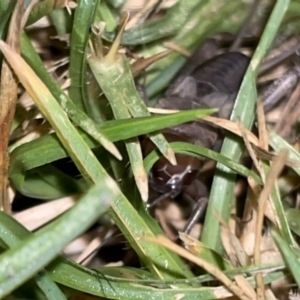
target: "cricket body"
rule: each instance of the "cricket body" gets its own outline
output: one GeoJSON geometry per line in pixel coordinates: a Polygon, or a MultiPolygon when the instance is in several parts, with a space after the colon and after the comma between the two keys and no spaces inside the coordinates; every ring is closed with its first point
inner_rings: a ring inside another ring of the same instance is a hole
{"type": "MultiPolygon", "coordinates": [[[[248,57],[238,52],[228,52],[217,56],[194,68],[188,76],[180,76],[170,87],[167,91],[164,98],[159,101],[157,107],[167,109],[175,109],[184,110],[200,108],[220,108],[215,116],[229,119],[238,90],[250,60],[248,57]]],[[[195,223],[203,213],[206,207],[208,196],[206,188],[197,178],[204,161],[202,158],[180,154],[176,154],[177,165],[171,165],[163,156],[155,163],[150,172],[149,179],[150,188],[162,195],[148,206],[152,206],[161,201],[169,197],[174,198],[180,194],[191,199],[195,202],[195,207],[192,215],[186,225],[185,232],[189,232],[195,223]]],[[[162,131],[169,142],[187,142],[218,151],[220,150],[222,143],[222,132],[214,126],[201,120],[171,127],[162,131]]],[[[144,150],[147,155],[154,147],[148,139],[144,146],[144,150]]]]}

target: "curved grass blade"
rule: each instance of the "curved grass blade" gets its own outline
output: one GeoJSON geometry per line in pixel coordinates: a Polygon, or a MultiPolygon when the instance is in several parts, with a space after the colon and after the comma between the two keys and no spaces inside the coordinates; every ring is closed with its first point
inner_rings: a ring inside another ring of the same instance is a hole
{"type": "MultiPolygon", "coordinates": [[[[113,272],[104,272],[108,268],[100,269],[110,282],[110,284],[100,278],[102,276],[93,270],[89,270],[64,259],[59,258],[46,269],[50,272],[52,271],[51,278],[55,281],[63,285],[95,295],[102,296],[112,299],[119,299],[121,294],[123,299],[171,299],[169,300],[177,299],[178,296],[184,295],[184,299],[198,300],[199,299],[220,299],[220,296],[230,295],[227,290],[222,287],[211,288],[207,287],[197,287],[197,278],[185,281],[184,284],[191,284],[191,286],[181,287],[182,281],[167,282],[163,281],[157,282],[154,285],[162,288],[156,288],[151,285],[152,280],[115,278],[108,275],[113,272]],[[67,276],[72,273],[71,279],[67,276]]],[[[281,271],[273,273],[268,273],[264,275],[264,283],[268,284],[281,277],[287,274],[281,271]]],[[[256,286],[254,278],[250,277],[248,280],[252,287],[256,286]]],[[[202,277],[209,277],[212,281],[214,278],[208,275],[202,277]]]]}
{"type": "MultiPolygon", "coordinates": [[[[178,142],[170,143],[170,145],[175,152],[191,155],[195,155],[202,156],[209,158],[216,161],[229,168],[236,172],[236,173],[246,177],[251,176],[258,184],[262,184],[262,180],[256,173],[251,170],[246,168],[240,164],[225,156],[212,150],[203,147],[185,143],[178,142]]],[[[153,165],[159,158],[158,152],[153,151],[152,153],[147,156],[144,162],[147,172],[149,172],[153,165]]]]}
{"type": "MultiPolygon", "coordinates": [[[[19,190],[22,194],[32,197],[36,197],[42,199],[54,199],[66,194],[58,194],[58,189],[53,190],[52,186],[40,188],[38,185],[43,183],[42,178],[37,177],[33,172],[27,172],[37,167],[42,166],[57,160],[68,156],[68,154],[59,141],[55,134],[51,134],[17,147],[11,154],[11,160],[9,174],[10,179],[14,187],[19,190]],[[45,194],[47,190],[49,194],[45,194]],[[40,193],[42,189],[43,194],[40,193]]],[[[106,134],[111,141],[117,141],[126,139],[145,134],[168,127],[200,118],[215,111],[210,109],[208,110],[197,110],[183,111],[179,113],[167,115],[129,119],[110,121],[97,125],[97,128],[106,134]]],[[[97,142],[84,133],[80,134],[90,148],[94,148],[100,145],[97,142]]],[[[53,174],[49,168],[47,174],[53,174]]],[[[38,175],[41,170],[37,170],[38,175]]],[[[42,169],[41,173],[45,173],[42,169]]],[[[60,178],[64,181],[66,179],[60,178]]]]}
{"type": "MultiPolygon", "coordinates": [[[[36,103],[36,104],[55,130],[61,142],[81,173],[85,176],[85,180],[90,184],[101,184],[102,189],[98,196],[104,200],[108,197],[111,201],[110,206],[113,218],[119,228],[127,238],[145,265],[157,276],[163,278],[172,278],[175,276],[185,277],[192,274],[185,268],[184,264],[177,256],[172,254],[161,247],[149,245],[149,243],[140,241],[139,236],[141,232],[154,237],[154,233],[149,229],[147,224],[140,216],[121,192],[116,182],[111,179],[76,130],[52,95],[21,57],[9,49],[5,43],[0,42],[0,47],[3,53],[18,77],[36,103]],[[168,261],[167,267],[163,262],[168,261]]],[[[110,208],[103,203],[102,208],[107,210],[110,208]]]]}
{"type": "MultiPolygon", "coordinates": [[[[131,279],[121,278],[121,273],[126,274],[126,269],[122,272],[117,268],[101,268],[101,274],[93,270],[90,270],[62,257],[57,257],[51,264],[46,267],[48,274],[53,281],[72,288],[76,290],[112,299],[117,299],[122,295],[123,299],[146,299],[151,299],[160,296],[164,299],[173,299],[178,292],[184,293],[186,299],[199,299],[200,295],[204,299],[215,299],[214,289],[208,288],[200,288],[194,285],[202,282],[214,280],[212,276],[206,275],[191,279],[171,281],[162,281],[154,280],[149,277],[150,273],[141,272],[141,270],[132,270],[131,275],[137,278],[131,279]],[[169,285],[177,285],[175,289],[171,289],[169,285]],[[182,288],[182,284],[193,285],[182,288]],[[106,274],[104,279],[102,274],[106,274]],[[152,288],[156,286],[161,288],[152,288]]],[[[2,222],[0,224],[0,229],[1,239],[3,239],[8,243],[18,243],[23,239],[34,236],[20,224],[4,213],[0,213],[2,222]]],[[[264,271],[268,272],[270,267],[274,269],[273,265],[268,268],[250,266],[246,268],[240,268],[236,270],[230,270],[226,272],[230,278],[234,278],[235,274],[241,274],[247,272],[264,271]]],[[[265,283],[267,284],[283,276],[282,272],[276,272],[264,275],[265,283]]],[[[256,286],[253,277],[248,278],[251,285],[256,286]]]]}

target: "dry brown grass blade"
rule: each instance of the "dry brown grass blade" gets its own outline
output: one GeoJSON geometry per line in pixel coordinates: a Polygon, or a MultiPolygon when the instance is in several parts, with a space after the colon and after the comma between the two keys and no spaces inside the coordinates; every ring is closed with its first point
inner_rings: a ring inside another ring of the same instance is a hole
{"type": "MultiPolygon", "coordinates": [[[[258,104],[258,119],[260,139],[261,146],[268,150],[268,135],[266,127],[263,109],[262,104],[261,104],[260,108],[258,104]]],[[[257,159],[254,152],[256,152],[250,144],[244,131],[242,124],[240,124],[241,132],[242,132],[244,141],[247,149],[252,159],[255,166],[259,173],[264,183],[265,181],[265,173],[262,162],[257,159]]],[[[274,210],[272,207],[272,202],[268,201],[266,204],[265,214],[273,223],[278,224],[276,220],[276,215],[274,210]]],[[[252,213],[251,220],[253,216],[254,218],[252,222],[250,222],[254,225],[253,229],[256,227],[256,221],[257,215],[255,209],[252,209],[252,213]]],[[[247,203],[245,213],[250,213],[249,208],[253,208],[253,203],[247,203]]],[[[268,154],[267,157],[272,159],[276,156],[272,156],[267,150],[260,148],[260,149],[268,154]]],[[[252,186],[253,191],[257,188],[255,183],[251,183],[248,177],[249,186],[252,186]]],[[[246,201],[251,201],[248,196],[246,201]]],[[[254,235],[255,230],[253,230],[252,235],[254,235]]],[[[243,229],[243,235],[245,232],[243,229]]],[[[242,236],[242,240],[245,241],[243,238],[242,236]]],[[[257,199],[258,197],[254,198],[257,199]]],[[[249,196],[249,192],[248,195],[249,196]]]]}
{"type": "Polygon", "coordinates": [[[257,208],[256,210],[257,205],[256,200],[257,200],[261,190],[261,187],[257,184],[253,178],[249,177],[248,180],[249,188],[247,192],[247,196],[243,216],[242,222],[242,227],[240,235],[240,241],[244,249],[248,256],[253,256],[254,243],[255,233],[254,235],[257,219],[257,208]]]}
{"type": "MultiPolygon", "coordinates": [[[[239,125],[236,123],[225,119],[208,116],[201,118],[206,121],[210,122],[227,130],[234,133],[239,136],[243,136],[240,130],[239,125]]],[[[158,108],[154,108],[148,107],[149,112],[159,114],[168,114],[180,112],[180,110],[171,110],[158,108]]],[[[257,137],[252,133],[249,130],[245,130],[245,134],[246,134],[249,141],[253,144],[258,147],[259,146],[259,142],[257,137]]]]}
{"type": "MultiPolygon", "coordinates": [[[[279,155],[276,153],[270,152],[263,149],[259,147],[253,146],[253,148],[256,154],[259,159],[268,161],[272,161],[279,155]]],[[[299,160],[287,159],[286,162],[286,166],[293,167],[300,167],[300,162],[299,160]]]]}
{"type": "Polygon", "coordinates": [[[113,64],[116,58],[121,41],[123,33],[125,29],[126,24],[128,23],[129,17],[129,13],[124,13],[123,17],[120,23],[120,27],[117,35],[106,56],[105,55],[105,60],[108,64],[109,63],[113,64]]]}
{"type": "MultiPolygon", "coordinates": [[[[6,61],[3,61],[1,72],[0,101],[0,138],[1,136],[0,145],[0,209],[8,213],[11,213],[10,200],[8,197],[8,166],[9,164],[8,147],[10,131],[15,111],[17,99],[18,87],[17,89],[18,84],[12,71],[6,61]]],[[[22,30],[22,17],[24,9],[24,5],[23,1],[17,1],[10,23],[6,42],[15,52],[20,53],[20,37],[22,30]]]]}
{"type": "Polygon", "coordinates": [[[33,207],[22,211],[13,215],[14,218],[30,231],[36,230],[38,228],[44,225],[57,217],[69,209],[74,205],[79,196],[70,196],[72,197],[67,197],[52,201],[39,205],[33,207]]]}
{"type": "Polygon", "coordinates": [[[53,8],[56,9],[68,7],[68,6],[73,8],[76,7],[76,3],[70,0],[55,0],[53,4],[53,8]]]}
{"type": "Polygon", "coordinates": [[[35,5],[39,3],[39,0],[33,0],[33,2],[32,0],[26,9],[22,17],[21,24],[21,28],[25,28],[23,27],[27,24],[26,23],[31,11],[35,5]]]}
{"type": "MultiPolygon", "coordinates": [[[[263,223],[264,216],[266,208],[267,201],[272,189],[275,182],[282,170],[285,165],[287,158],[287,154],[288,154],[287,150],[282,150],[275,159],[273,163],[269,172],[266,177],[265,185],[258,199],[258,215],[256,227],[255,237],[254,260],[255,265],[259,265],[261,260],[260,246],[261,242],[261,235],[263,223]]],[[[258,299],[264,299],[265,295],[262,274],[258,273],[256,276],[257,285],[258,287],[257,289],[258,299]]]]}
{"type": "MultiPolygon", "coordinates": [[[[232,265],[237,266],[238,261],[240,266],[246,266],[250,264],[250,260],[237,237],[233,234],[228,225],[223,221],[222,221],[221,217],[217,214],[217,218],[220,221],[221,237],[223,245],[228,257],[229,257],[232,265]]],[[[256,295],[255,291],[243,275],[237,275],[234,277],[238,286],[247,294],[250,299],[256,299],[256,295]]]]}
{"type": "MultiPolygon", "coordinates": [[[[231,233],[229,227],[221,220],[221,235],[224,247],[228,256],[234,259],[234,262],[236,262],[236,257],[242,252],[244,252],[240,245],[237,245],[238,241],[236,237],[231,233]],[[225,240],[226,246],[224,243],[225,240]]],[[[190,252],[198,256],[201,252],[201,249],[205,246],[201,242],[184,233],[179,232],[179,237],[183,242],[186,249],[190,252]]],[[[254,290],[246,279],[243,275],[236,275],[235,278],[237,285],[247,294],[250,299],[256,299],[256,294],[254,290]]],[[[245,266],[251,261],[247,261],[247,263],[240,265],[245,266]]],[[[231,260],[232,265],[236,265],[231,260]]]]}
{"type": "Polygon", "coordinates": [[[180,110],[175,110],[158,108],[152,107],[148,107],[148,111],[152,113],[159,114],[170,114],[180,112],[180,110]]]}
{"type": "Polygon", "coordinates": [[[206,271],[212,275],[221,282],[234,294],[238,297],[243,300],[247,300],[252,299],[246,295],[242,289],[241,289],[233,282],[221,271],[215,266],[209,263],[203,259],[194,255],[176,244],[172,242],[163,236],[151,237],[144,236],[142,239],[151,242],[158,244],[170,250],[201,267],[206,271]]]}
{"type": "Polygon", "coordinates": [[[275,296],[271,288],[270,287],[266,287],[265,294],[267,299],[272,300],[276,300],[279,298],[275,297],[275,296]]]}
{"type": "MultiPolygon", "coordinates": [[[[208,116],[204,116],[203,120],[210,122],[231,132],[241,137],[246,136],[248,141],[252,144],[256,155],[260,159],[272,161],[278,155],[276,154],[265,150],[260,147],[260,142],[254,134],[248,130],[241,131],[240,124],[238,124],[229,120],[208,116]]],[[[154,108],[148,107],[149,112],[157,114],[168,114],[180,112],[180,110],[171,110],[158,108],[154,108]]],[[[296,166],[300,167],[300,161],[289,159],[286,160],[286,165],[294,167],[296,166]]]]}
{"type": "Polygon", "coordinates": [[[256,299],[256,294],[254,290],[247,280],[245,278],[243,275],[237,275],[234,277],[237,284],[248,296],[251,299],[256,299]]]}
{"type": "Polygon", "coordinates": [[[169,41],[167,41],[163,43],[164,46],[169,49],[172,50],[176,51],[181,54],[187,57],[191,57],[192,55],[192,53],[186,49],[181,47],[180,45],[173,43],[175,42],[169,41]]]}
{"type": "Polygon", "coordinates": [[[224,248],[233,266],[246,266],[250,264],[250,260],[247,254],[244,250],[240,242],[237,237],[233,234],[228,225],[222,222],[221,221],[220,227],[221,233],[221,237],[224,248]]]}
{"type": "MultiPolygon", "coordinates": [[[[269,135],[267,130],[265,113],[264,112],[263,105],[260,99],[258,99],[257,104],[257,120],[259,137],[260,147],[258,152],[256,151],[257,154],[260,159],[264,158],[258,153],[262,152],[267,153],[268,160],[272,160],[276,156],[269,152],[269,135]]],[[[273,223],[280,227],[280,223],[278,221],[278,216],[274,207],[273,206],[273,201],[267,201],[266,205],[265,214],[273,223]]],[[[262,179],[265,183],[265,169],[261,161],[259,163],[260,167],[259,172],[262,179]]],[[[296,165],[300,163],[298,162],[294,162],[294,163],[286,159],[287,163],[286,164],[291,166],[292,165],[296,165]]]]}
{"type": "Polygon", "coordinates": [[[267,129],[266,124],[266,120],[264,112],[263,105],[261,99],[258,99],[257,104],[257,113],[258,127],[259,135],[260,147],[265,150],[268,151],[269,147],[269,141],[267,129]]]}
{"type": "Polygon", "coordinates": [[[217,211],[214,211],[214,214],[217,220],[219,221],[220,225],[222,243],[226,253],[230,260],[232,266],[246,266],[250,264],[250,260],[241,243],[237,237],[233,232],[237,232],[235,230],[233,231],[230,227],[221,216],[217,211]]]}
{"type": "Polygon", "coordinates": [[[138,58],[131,66],[131,70],[134,77],[135,77],[140,74],[140,72],[144,70],[150,66],[150,65],[159,60],[167,56],[171,53],[172,53],[172,50],[168,50],[161,52],[154,55],[146,59],[142,57],[138,58]]]}
{"type": "Polygon", "coordinates": [[[258,161],[252,146],[251,145],[248,139],[247,132],[246,134],[246,130],[241,122],[240,124],[239,122],[239,126],[242,136],[244,142],[248,152],[256,168],[259,172],[261,175],[261,167],[258,161]]]}
{"type": "Polygon", "coordinates": [[[94,257],[97,253],[95,250],[97,250],[103,241],[97,236],[91,241],[80,255],[76,258],[76,262],[79,264],[84,265],[88,265],[88,264],[94,257]]]}
{"type": "Polygon", "coordinates": [[[202,119],[205,120],[221,127],[242,137],[243,137],[243,134],[247,136],[247,140],[253,144],[257,146],[259,146],[259,142],[256,136],[248,130],[245,129],[243,132],[241,132],[240,127],[240,125],[236,123],[225,119],[217,118],[209,116],[206,116],[202,119]]]}
{"type": "Polygon", "coordinates": [[[142,8],[127,24],[125,28],[126,31],[129,30],[134,27],[141,23],[146,19],[149,14],[157,4],[158,4],[159,0],[150,0],[146,2],[142,8]]]}
{"type": "Polygon", "coordinates": [[[289,136],[292,129],[292,126],[296,123],[299,116],[300,110],[299,97],[300,99],[300,83],[293,92],[287,103],[286,103],[281,117],[278,121],[275,127],[275,130],[278,135],[283,136],[289,136]]]}
{"type": "Polygon", "coordinates": [[[111,229],[107,227],[101,227],[100,229],[96,230],[97,235],[92,232],[91,231],[91,236],[95,235],[94,236],[94,237],[86,246],[80,254],[76,259],[75,261],[79,264],[83,265],[84,266],[88,265],[91,260],[96,256],[98,251],[103,244],[107,241],[114,239],[112,238],[113,234],[108,234],[111,229]]]}

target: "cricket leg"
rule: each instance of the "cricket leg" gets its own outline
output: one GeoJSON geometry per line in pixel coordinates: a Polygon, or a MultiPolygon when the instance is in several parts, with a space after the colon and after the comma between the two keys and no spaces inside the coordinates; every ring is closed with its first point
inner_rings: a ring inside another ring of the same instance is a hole
{"type": "Polygon", "coordinates": [[[183,230],[183,231],[188,234],[190,233],[193,227],[200,219],[204,214],[205,213],[208,202],[209,194],[206,186],[201,180],[197,179],[196,178],[184,191],[183,196],[185,199],[190,201],[194,206],[192,210],[192,212],[183,230]]]}

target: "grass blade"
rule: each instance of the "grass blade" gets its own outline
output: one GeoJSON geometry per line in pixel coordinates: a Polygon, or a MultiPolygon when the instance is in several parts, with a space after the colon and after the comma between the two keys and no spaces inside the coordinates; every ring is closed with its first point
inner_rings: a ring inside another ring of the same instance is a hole
{"type": "MultiPolygon", "coordinates": [[[[101,183],[102,188],[99,193],[100,201],[109,198],[111,201],[110,206],[113,218],[120,229],[125,235],[143,262],[156,276],[164,278],[172,278],[175,276],[181,276],[185,277],[191,275],[182,262],[178,258],[161,247],[150,245],[146,242],[141,242],[138,237],[142,232],[153,237],[154,233],[149,228],[146,222],[140,216],[121,192],[116,182],[111,179],[98,161],[82,138],[78,133],[64,112],[46,87],[20,56],[10,50],[6,43],[0,42],[0,47],[3,53],[22,83],[36,103],[36,104],[55,130],[61,142],[74,162],[89,184],[96,184],[101,183]],[[168,267],[162,262],[168,261],[168,267]],[[107,186],[104,189],[103,185],[107,186]]],[[[110,208],[103,202],[102,208],[107,210],[110,208]]]]}
{"type": "MultiPolygon", "coordinates": [[[[255,82],[255,78],[260,64],[275,37],[289,4],[289,0],[280,0],[276,2],[261,38],[261,39],[248,68],[241,86],[232,115],[230,120],[237,121],[240,119],[246,129],[251,129],[253,122],[256,102],[257,98],[255,82]]],[[[235,181],[235,174],[225,167],[217,165],[217,170],[214,179],[207,211],[207,217],[204,226],[201,241],[210,248],[219,253],[223,253],[223,248],[220,237],[219,224],[215,223],[214,213],[215,209],[219,213],[224,220],[229,220],[230,210],[233,197],[233,192],[235,181]]],[[[241,141],[230,138],[226,138],[223,145],[221,154],[236,159],[240,158],[242,151],[241,141]]]]}

